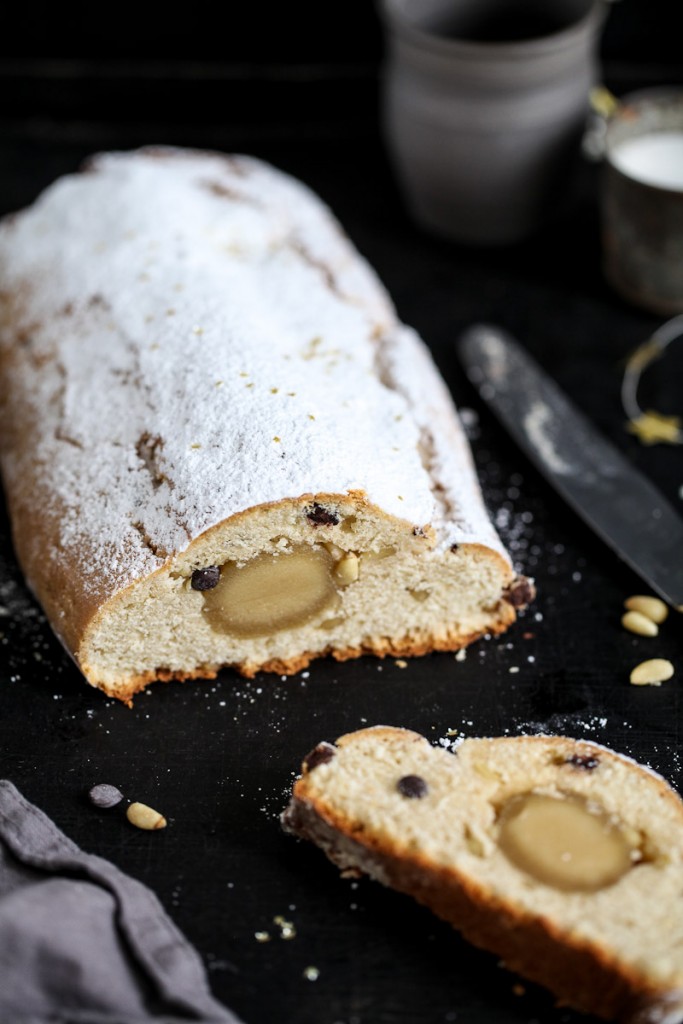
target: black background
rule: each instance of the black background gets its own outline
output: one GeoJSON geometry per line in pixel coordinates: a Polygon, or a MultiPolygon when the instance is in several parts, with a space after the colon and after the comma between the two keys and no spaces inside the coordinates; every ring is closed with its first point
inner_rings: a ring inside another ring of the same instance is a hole
{"type": "MultiPolygon", "coordinates": [[[[383,37],[371,3],[255,5],[251,11],[198,3],[178,13],[158,5],[30,5],[6,18],[0,46],[0,213],[25,205],[58,174],[73,170],[92,150],[164,142],[251,152],[302,178],[322,195],[387,285],[403,319],[420,329],[460,405],[464,409],[485,496],[519,568],[537,578],[539,599],[506,637],[474,644],[461,664],[445,654],[408,662],[313,663],[307,676],[242,680],[226,670],[217,681],[153,686],[128,710],[87,687],[57,643],[22,582],[3,521],[0,548],[0,775],[11,779],[76,841],[149,884],[202,953],[215,993],[251,1024],[430,1024],[438,1022],[570,1022],[578,1019],[531,985],[515,991],[515,979],[411,901],[368,882],[344,882],[318,851],[281,834],[277,818],[302,757],[318,741],[378,721],[415,728],[436,742],[451,728],[470,735],[547,731],[594,739],[641,758],[681,788],[681,620],[672,614],[657,639],[636,638],[619,627],[622,601],[644,587],[564,506],[495,424],[457,366],[452,343],[462,327],[483,319],[502,324],[520,339],[590,417],[680,508],[683,461],[680,447],[643,448],[624,428],[619,392],[624,357],[662,321],[625,303],[608,288],[601,275],[596,167],[584,167],[580,204],[565,221],[507,249],[471,249],[431,239],[411,224],[396,191],[379,132],[377,105],[383,37]],[[104,780],[165,813],[170,827],[152,835],[132,829],[119,811],[98,812],[85,800],[88,787],[104,780]],[[628,686],[628,672],[639,660],[670,657],[678,675],[660,688],[628,686]],[[277,914],[295,923],[296,938],[278,938],[277,914]],[[317,982],[302,976],[309,964],[321,970],[317,982]],[[270,931],[271,942],[257,943],[256,931],[270,931]]],[[[682,81],[675,3],[622,0],[611,12],[602,47],[604,81],[619,94],[636,87],[682,81]]],[[[681,413],[681,359],[674,354],[646,376],[642,404],[681,413]]]]}

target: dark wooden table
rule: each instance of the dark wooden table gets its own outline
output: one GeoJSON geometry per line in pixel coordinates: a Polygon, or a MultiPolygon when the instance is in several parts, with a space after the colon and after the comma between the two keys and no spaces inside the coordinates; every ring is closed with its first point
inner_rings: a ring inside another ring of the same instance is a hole
{"type": "MultiPolygon", "coordinates": [[[[115,83],[96,74],[90,84],[108,114],[98,119],[95,101],[78,117],[66,117],[74,82],[41,92],[40,116],[30,116],[32,82],[15,79],[18,115],[5,121],[0,146],[0,211],[21,207],[59,173],[73,170],[90,151],[158,141],[251,152],[302,178],[327,200],[388,287],[404,320],[421,330],[465,416],[486,500],[519,569],[537,578],[538,601],[504,638],[476,643],[461,663],[445,653],[399,665],[393,659],[314,663],[308,672],[290,679],[263,675],[246,682],[227,670],[214,682],[155,685],[128,709],[88,688],[61,649],[26,589],[12,554],[8,525],[0,524],[0,776],[10,778],[77,842],[148,884],[203,955],[215,993],[251,1024],[436,1024],[440,1022],[574,1022],[575,1014],[554,1008],[550,996],[517,980],[414,903],[373,883],[342,880],[320,852],[282,834],[278,820],[302,757],[314,744],[367,724],[385,723],[419,729],[435,742],[453,728],[471,736],[545,731],[595,739],[651,765],[680,788],[683,661],[680,620],[671,615],[656,640],[632,636],[620,627],[622,601],[643,586],[555,496],[484,409],[456,362],[453,343],[461,328],[483,319],[501,324],[517,336],[595,422],[680,508],[683,461],[680,447],[643,448],[626,430],[618,396],[624,356],[661,321],[624,304],[601,278],[595,171],[586,168],[581,200],[570,216],[523,244],[503,250],[472,250],[425,237],[409,222],[396,191],[377,130],[374,83],[359,73],[340,83],[288,81],[287,102],[270,82],[273,116],[235,81],[225,80],[212,114],[171,121],[140,86],[142,118],[116,117],[115,83]],[[85,791],[95,782],[109,782],[165,813],[170,823],[162,833],[136,832],[118,811],[99,812],[88,804],[85,791]],[[631,666],[653,655],[673,660],[678,675],[660,688],[629,686],[631,666]],[[283,939],[277,916],[294,924],[295,937],[283,939]],[[304,976],[307,966],[319,969],[317,981],[304,976]]],[[[648,405],[680,413],[680,359],[650,371],[645,388],[648,405]]],[[[170,95],[188,95],[181,82],[168,80],[170,95]]],[[[133,86],[123,81],[119,98],[129,96],[133,86]]]]}

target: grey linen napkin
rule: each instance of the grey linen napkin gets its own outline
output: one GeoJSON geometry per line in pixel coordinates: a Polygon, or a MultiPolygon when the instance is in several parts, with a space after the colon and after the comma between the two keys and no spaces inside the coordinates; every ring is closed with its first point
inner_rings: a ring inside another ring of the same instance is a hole
{"type": "Polygon", "coordinates": [[[154,893],[98,856],[87,854],[66,837],[44,813],[24,799],[12,783],[0,779],[0,1024],[182,1024],[199,1021],[208,1024],[240,1024],[238,1018],[212,998],[200,957],[167,916],[154,893]]]}

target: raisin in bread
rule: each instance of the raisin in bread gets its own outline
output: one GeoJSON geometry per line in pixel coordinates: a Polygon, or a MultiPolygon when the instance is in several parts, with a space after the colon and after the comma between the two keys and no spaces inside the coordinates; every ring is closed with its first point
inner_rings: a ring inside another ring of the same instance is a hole
{"type": "Polygon", "coordinates": [[[632,1022],[677,1022],[683,1020],[683,803],[660,777],[631,760],[596,744],[565,738],[543,736],[465,740],[454,753],[429,744],[422,736],[402,729],[376,726],[343,736],[335,745],[321,743],[306,759],[282,822],[287,830],[313,841],[345,872],[364,873],[424,903],[474,943],[501,956],[508,967],[552,990],[562,1002],[600,1016],[632,1022]]]}
{"type": "Polygon", "coordinates": [[[0,453],[17,554],[54,628],[91,684],[125,700],[153,679],[210,676],[227,664],[250,676],[260,669],[292,673],[326,652],[342,660],[368,652],[406,655],[459,648],[481,634],[505,629],[532,593],[529,583],[518,578],[485,513],[467,446],[447,391],[420,339],[399,322],[384,289],[320,200],[297,181],[254,159],[165,148],[96,156],[82,172],[59,180],[28,209],[0,225],[0,453]]]}

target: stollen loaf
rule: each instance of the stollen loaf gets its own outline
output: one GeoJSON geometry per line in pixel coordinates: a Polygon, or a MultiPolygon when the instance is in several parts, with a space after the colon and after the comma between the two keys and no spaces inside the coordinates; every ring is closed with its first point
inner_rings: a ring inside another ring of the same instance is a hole
{"type": "Polygon", "coordinates": [[[679,1024],[683,1019],[683,802],[664,780],[649,769],[598,744],[563,737],[527,736],[464,740],[453,753],[408,730],[376,726],[345,735],[334,744],[320,743],[307,757],[282,822],[286,829],[317,844],[346,874],[365,874],[417,899],[453,925],[471,942],[500,956],[507,967],[548,988],[563,1002],[585,1012],[634,1024],[679,1024]]]}
{"type": "Polygon", "coordinates": [[[91,684],[126,701],[153,679],[211,677],[224,665],[251,677],[258,670],[294,673],[320,654],[345,659],[366,653],[408,655],[459,648],[484,633],[503,631],[533,594],[530,582],[518,577],[487,517],[467,446],[448,392],[421,340],[400,322],[384,289],[321,201],[298,181],[253,158],[150,147],[136,152],[97,155],[78,173],[59,179],[29,209],[5,219],[0,227],[0,292],[1,462],[18,558],[53,627],[91,684]]]}

